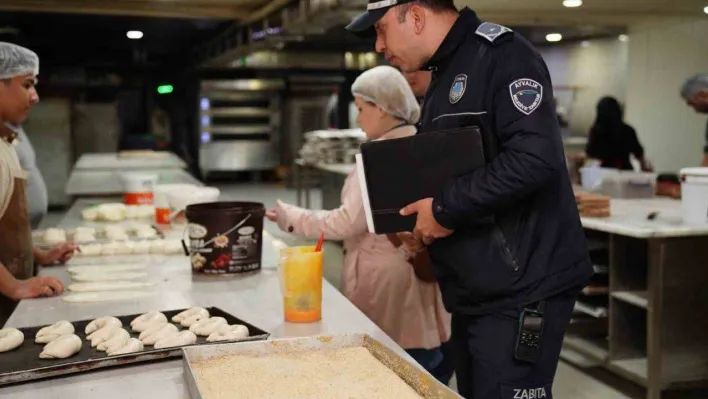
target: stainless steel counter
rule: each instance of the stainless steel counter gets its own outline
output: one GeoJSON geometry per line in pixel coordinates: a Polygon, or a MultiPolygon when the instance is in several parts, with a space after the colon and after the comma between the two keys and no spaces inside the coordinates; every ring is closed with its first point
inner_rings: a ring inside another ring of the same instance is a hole
{"type": "MultiPolygon", "coordinates": [[[[333,287],[325,281],[323,288],[323,318],[321,322],[310,324],[292,324],[283,322],[283,312],[276,266],[278,248],[284,244],[265,234],[263,248],[263,270],[257,274],[235,277],[192,277],[188,258],[179,256],[168,257],[148,270],[152,281],[160,282],[155,296],[128,301],[86,304],[66,303],[60,298],[48,298],[22,301],[7,323],[7,327],[23,327],[48,324],[64,319],[71,320],[87,319],[108,315],[115,315],[198,306],[216,306],[270,332],[273,338],[345,333],[366,333],[386,344],[407,359],[413,361],[408,355],[333,287]]],[[[19,385],[0,389],[0,398],[26,399],[135,398],[189,398],[183,379],[181,361],[175,360],[147,365],[138,365],[19,385]]],[[[82,224],[77,218],[81,208],[90,202],[78,201],[60,226],[67,228],[82,224]]],[[[44,268],[40,274],[55,276],[69,284],[69,277],[65,267],[44,268]]]]}
{"type": "Polygon", "coordinates": [[[74,169],[95,171],[100,170],[108,170],[112,171],[119,170],[162,169],[183,169],[188,166],[184,161],[173,153],[169,152],[159,152],[160,156],[152,157],[119,157],[117,153],[88,153],[81,156],[74,166],[74,169]]]}

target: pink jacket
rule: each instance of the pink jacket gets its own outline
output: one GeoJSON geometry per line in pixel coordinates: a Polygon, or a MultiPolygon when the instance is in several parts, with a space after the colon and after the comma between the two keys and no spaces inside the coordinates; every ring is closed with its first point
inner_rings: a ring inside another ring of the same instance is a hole
{"type": "MultiPolygon", "coordinates": [[[[443,306],[438,284],[424,282],[417,278],[402,249],[395,248],[385,235],[376,235],[368,232],[358,176],[355,170],[348,175],[342,190],[340,207],[331,211],[312,211],[279,202],[276,210],[278,227],[284,231],[315,239],[323,232],[327,240],[343,240],[345,251],[342,291],[346,297],[404,349],[433,349],[450,338],[450,316],[443,306]]],[[[415,134],[415,127],[405,126],[388,132],[382,139],[402,137],[415,134]]]]}

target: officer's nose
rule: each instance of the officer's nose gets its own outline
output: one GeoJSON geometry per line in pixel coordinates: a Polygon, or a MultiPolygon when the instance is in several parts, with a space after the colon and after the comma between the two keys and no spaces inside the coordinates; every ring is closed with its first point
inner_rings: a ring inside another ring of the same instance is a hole
{"type": "Polygon", "coordinates": [[[375,45],[375,49],[377,53],[384,53],[386,46],[385,48],[385,44],[383,38],[377,33],[375,45]]]}

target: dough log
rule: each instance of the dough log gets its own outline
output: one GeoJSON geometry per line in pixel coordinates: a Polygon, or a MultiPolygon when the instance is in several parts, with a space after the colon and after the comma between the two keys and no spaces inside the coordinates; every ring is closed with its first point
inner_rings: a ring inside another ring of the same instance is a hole
{"type": "Polygon", "coordinates": [[[143,343],[139,340],[135,338],[130,338],[130,340],[123,346],[117,349],[108,351],[107,354],[110,356],[125,354],[137,352],[142,351],[144,347],[143,343]]]}
{"type": "Polygon", "coordinates": [[[142,332],[149,328],[152,325],[158,323],[162,324],[167,323],[167,319],[165,315],[161,312],[153,311],[154,312],[149,312],[137,317],[131,322],[131,326],[134,331],[138,332],[142,332]]]}
{"type": "Polygon", "coordinates": [[[178,323],[182,322],[185,319],[189,317],[193,316],[197,314],[204,314],[208,316],[209,314],[207,310],[203,308],[199,307],[193,307],[191,308],[181,312],[178,314],[172,317],[172,321],[178,323]]]}
{"type": "Polygon", "coordinates": [[[45,344],[50,342],[64,335],[69,334],[73,334],[75,331],[73,324],[67,321],[63,320],[56,323],[52,325],[44,327],[38,331],[35,337],[35,343],[45,344]]]}

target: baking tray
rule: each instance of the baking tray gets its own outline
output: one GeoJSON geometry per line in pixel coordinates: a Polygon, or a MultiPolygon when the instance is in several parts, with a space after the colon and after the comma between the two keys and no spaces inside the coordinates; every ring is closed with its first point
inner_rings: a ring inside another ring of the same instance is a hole
{"type": "Polygon", "coordinates": [[[364,347],[378,360],[397,375],[425,399],[457,399],[462,397],[441,383],[427,372],[405,360],[391,349],[385,345],[366,334],[344,334],[272,340],[237,344],[228,343],[199,347],[187,347],[182,349],[184,353],[182,360],[185,380],[192,399],[204,399],[200,392],[192,365],[196,361],[200,361],[232,355],[265,356],[271,354],[276,354],[333,349],[364,347]]]}
{"type": "MultiPolygon", "coordinates": [[[[176,347],[160,349],[147,349],[143,351],[124,355],[109,356],[105,353],[91,347],[90,342],[86,340],[85,327],[94,319],[72,322],[76,330],[75,334],[82,338],[83,346],[79,353],[67,359],[40,359],[39,355],[44,345],[34,343],[35,335],[43,326],[18,329],[25,334],[25,341],[20,347],[12,351],[0,353],[0,386],[45,378],[85,372],[102,368],[126,365],[137,363],[174,358],[182,356],[182,347],[176,347]]],[[[270,334],[216,307],[206,308],[212,317],[224,317],[229,324],[243,324],[249,329],[249,337],[229,342],[240,342],[262,340],[266,340],[270,334]]],[[[117,316],[123,323],[124,329],[129,330],[130,322],[141,314],[117,316]]],[[[198,337],[197,343],[189,346],[214,345],[219,343],[206,342],[206,337],[198,337]]],[[[185,309],[161,311],[167,316],[168,320],[185,309]]],[[[129,331],[132,337],[137,338],[139,334],[129,331]]],[[[181,331],[185,329],[178,325],[181,331]]]]}

